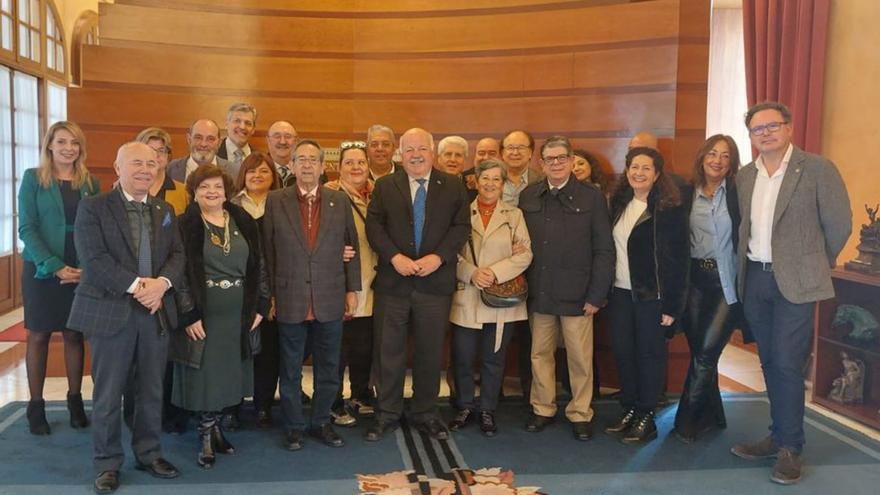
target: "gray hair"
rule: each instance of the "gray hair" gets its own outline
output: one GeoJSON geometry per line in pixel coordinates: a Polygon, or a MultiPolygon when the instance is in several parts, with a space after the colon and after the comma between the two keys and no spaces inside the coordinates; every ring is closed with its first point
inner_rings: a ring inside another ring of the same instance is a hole
{"type": "Polygon", "coordinates": [[[448,136],[440,140],[437,146],[437,151],[438,155],[442,155],[448,145],[457,145],[463,148],[464,152],[465,158],[467,158],[469,154],[469,149],[468,142],[461,136],[454,135],[452,136],[448,136]]]}
{"type": "Polygon", "coordinates": [[[546,139],[540,148],[541,157],[543,160],[543,153],[546,148],[553,147],[564,147],[567,153],[572,154],[572,147],[570,141],[564,136],[555,135],[546,139]]]}
{"type": "Polygon", "coordinates": [[[373,134],[380,133],[386,133],[390,135],[390,139],[393,143],[395,140],[395,136],[394,132],[390,127],[380,124],[374,124],[367,129],[367,143],[371,140],[373,134]]]}
{"type": "Polygon", "coordinates": [[[316,147],[319,151],[319,159],[322,164],[324,161],[324,149],[315,141],[309,139],[300,141],[296,144],[294,148],[293,153],[295,155],[298,149],[303,146],[310,145],[316,147]]]}
{"type": "Polygon", "coordinates": [[[475,178],[478,179],[485,172],[489,170],[497,168],[500,169],[501,173],[502,180],[506,182],[508,178],[508,176],[505,164],[500,160],[492,158],[494,159],[489,159],[483,160],[476,165],[475,172],[475,178]]]}
{"type": "Polygon", "coordinates": [[[231,105],[227,111],[226,119],[228,122],[231,118],[234,112],[247,112],[252,114],[253,116],[254,123],[256,123],[257,117],[257,113],[256,108],[252,105],[248,103],[239,102],[231,105]]]}

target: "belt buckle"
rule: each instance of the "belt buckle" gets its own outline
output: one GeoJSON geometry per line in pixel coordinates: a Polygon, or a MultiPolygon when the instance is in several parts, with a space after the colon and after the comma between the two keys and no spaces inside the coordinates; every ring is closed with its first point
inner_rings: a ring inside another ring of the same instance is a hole
{"type": "Polygon", "coordinates": [[[220,281],[218,285],[222,289],[228,289],[233,286],[233,282],[224,279],[220,281]]]}
{"type": "Polygon", "coordinates": [[[773,272],[772,263],[773,262],[760,262],[762,271],[767,272],[773,272]]]}
{"type": "Polygon", "coordinates": [[[709,271],[717,269],[717,264],[715,259],[709,258],[700,259],[698,263],[699,267],[704,270],[709,271]]]}

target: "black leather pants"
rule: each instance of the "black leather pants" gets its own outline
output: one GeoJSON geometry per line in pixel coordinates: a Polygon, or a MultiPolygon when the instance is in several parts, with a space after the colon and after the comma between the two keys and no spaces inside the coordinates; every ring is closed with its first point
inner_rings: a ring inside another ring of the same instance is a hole
{"type": "Polygon", "coordinates": [[[698,263],[692,263],[691,272],[691,283],[685,315],[684,328],[691,354],[691,360],[675,420],[675,426],[681,432],[689,436],[694,436],[702,430],[711,427],[727,427],[719,388],[717,367],[720,356],[733,331],[742,320],[741,303],[726,304],[717,269],[701,268],[698,263]]]}

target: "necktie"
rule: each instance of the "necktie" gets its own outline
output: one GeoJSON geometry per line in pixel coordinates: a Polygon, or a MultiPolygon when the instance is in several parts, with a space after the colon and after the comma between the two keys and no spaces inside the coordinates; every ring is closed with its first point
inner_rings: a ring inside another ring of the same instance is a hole
{"type": "Polygon", "coordinates": [[[289,174],[289,171],[287,167],[281,166],[283,167],[277,167],[278,172],[280,177],[282,186],[283,186],[289,174]]]}
{"type": "Polygon", "coordinates": [[[307,227],[310,232],[312,228],[313,216],[313,208],[316,197],[314,193],[309,193],[306,197],[308,206],[307,213],[307,227]]]}
{"type": "Polygon", "coordinates": [[[140,222],[140,239],[138,249],[138,275],[142,277],[153,277],[150,238],[149,226],[148,222],[150,221],[149,206],[140,202],[133,202],[139,214],[140,222]]]}
{"type": "Polygon", "coordinates": [[[237,149],[234,153],[234,159],[233,161],[236,166],[240,166],[241,163],[244,157],[244,153],[241,149],[237,149]]]}
{"type": "Polygon", "coordinates": [[[419,185],[413,202],[414,237],[416,254],[420,253],[420,249],[425,218],[426,194],[427,194],[425,184],[427,179],[416,179],[419,185]]]}

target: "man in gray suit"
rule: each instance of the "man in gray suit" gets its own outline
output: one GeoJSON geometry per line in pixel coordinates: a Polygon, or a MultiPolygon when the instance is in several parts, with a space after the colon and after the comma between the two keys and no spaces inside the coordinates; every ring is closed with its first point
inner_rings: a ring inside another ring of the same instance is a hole
{"type": "Polygon", "coordinates": [[[163,382],[170,329],[177,325],[177,313],[171,288],[182,283],[184,256],[173,208],[162,200],[148,196],[157,171],[156,152],[146,144],[133,142],[120,146],[114,166],[119,177],[117,189],[81,201],[77,212],[75,244],[84,271],[76,291],[68,323],[69,328],[80,331],[88,338],[92,354],[93,400],[93,430],[96,468],[98,475],[94,486],[96,493],[111,493],[119,487],[119,471],[124,457],[121,442],[121,399],[130,371],[135,376],[138,395],[132,428],[132,447],[136,460],[136,467],[160,478],[173,478],[179,475],[177,469],[161,457],[160,441],[163,382]]]}
{"type": "Polygon", "coordinates": [[[731,450],[733,454],[746,459],[777,458],[770,480],[782,484],[792,484],[800,481],[802,464],[800,456],[804,442],[804,368],[812,347],[813,317],[816,302],[835,296],[829,272],[852,230],[852,215],[846,187],[835,165],[823,157],[805,152],[791,144],[792,127],[790,110],[782,103],[766,102],[750,108],[745,117],[752,144],[760,153],[756,160],[741,169],[736,176],[742,220],[739,230],[738,263],[738,288],[747,321],[756,339],[770,403],[771,423],[769,436],[757,443],[736,445],[731,450]]]}
{"type": "Polygon", "coordinates": [[[216,155],[221,142],[219,126],[211,119],[201,119],[194,122],[187,131],[186,137],[190,155],[176,159],[168,163],[165,173],[174,180],[185,183],[187,177],[201,165],[208,164],[217,165],[233,178],[233,182],[237,179],[240,167],[216,155]]]}
{"type": "Polygon", "coordinates": [[[351,317],[357,305],[356,291],[361,290],[359,256],[346,263],[342,256],[346,245],[358,246],[358,238],[348,197],[345,193],[320,187],[320,178],[324,168],[323,151],[315,141],[305,140],[298,143],[294,150],[296,185],[269,193],[263,220],[263,229],[267,262],[275,303],[281,354],[280,389],[284,428],[284,446],[289,450],[301,450],[306,426],[301,403],[302,364],[308,339],[312,351],[315,388],[308,433],[330,447],[343,447],[343,439],[332,429],[330,413],[339,385],[338,371],[342,339],[343,317],[351,317]]]}

